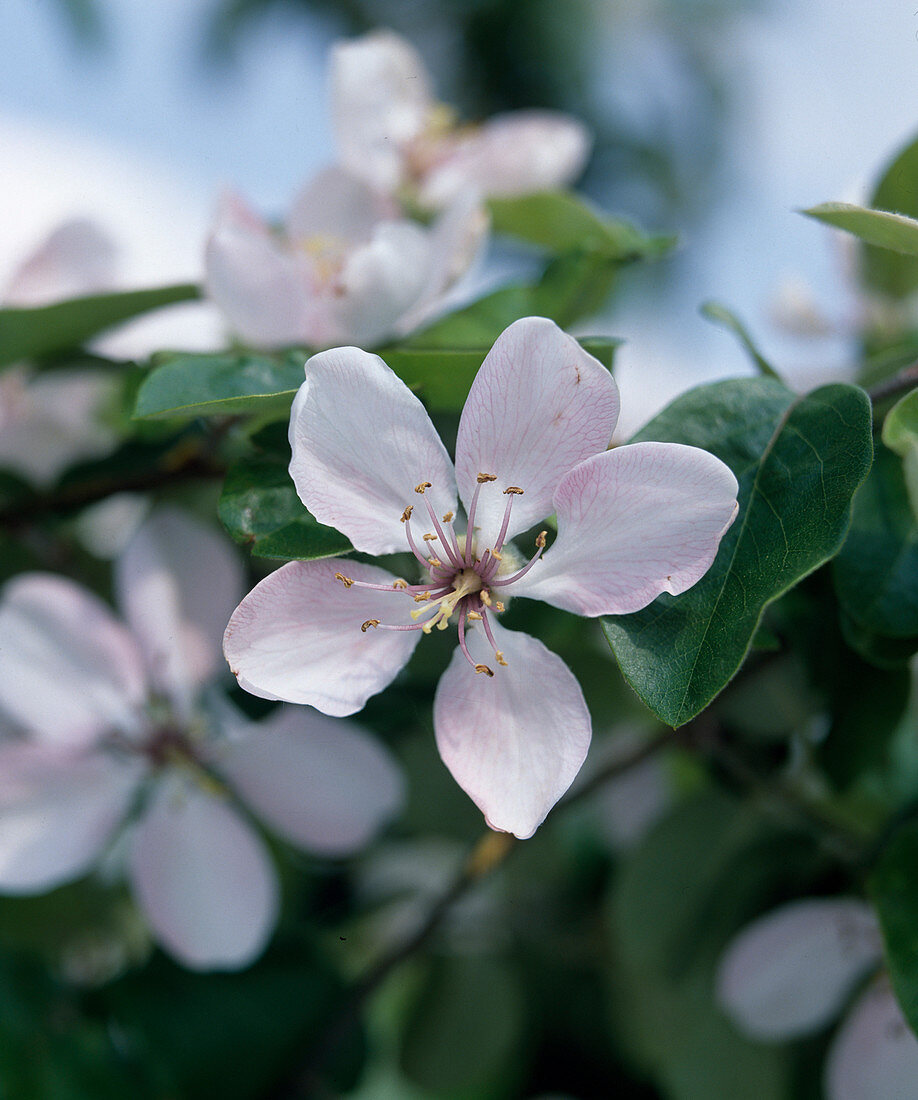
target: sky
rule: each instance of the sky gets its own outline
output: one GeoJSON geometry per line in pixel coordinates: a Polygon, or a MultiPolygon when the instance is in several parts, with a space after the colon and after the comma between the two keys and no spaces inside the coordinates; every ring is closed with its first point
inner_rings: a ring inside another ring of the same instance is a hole
{"type": "MultiPolygon", "coordinates": [[[[88,213],[104,223],[121,246],[124,285],[148,284],[199,277],[202,244],[219,190],[235,186],[266,212],[281,212],[302,180],[332,157],[324,66],[332,30],[320,21],[278,10],[245,35],[237,62],[225,68],[202,66],[201,51],[212,0],[104,0],[107,41],[93,52],[79,49],[54,0],[5,0],[0,6],[0,41],[9,44],[0,73],[0,286],[13,265],[62,217],[88,213]]],[[[724,141],[731,154],[707,219],[684,238],[672,287],[625,297],[602,322],[629,342],[618,363],[629,429],[669,396],[692,381],[746,371],[745,359],[728,337],[698,317],[698,303],[714,297],[742,315],[777,362],[802,381],[833,375],[851,353],[846,338],[810,343],[786,336],[770,322],[770,305],[787,279],[806,285],[823,311],[843,325],[855,307],[845,274],[846,253],[838,236],[795,212],[820,201],[860,198],[886,159],[918,129],[918,6],[869,0],[769,0],[758,12],[737,18],[724,35],[721,49],[733,85],[724,141]]],[[[666,92],[653,23],[654,0],[628,7],[629,19],[598,27],[594,80],[607,82],[610,101],[627,102],[635,112],[666,92]]]]}

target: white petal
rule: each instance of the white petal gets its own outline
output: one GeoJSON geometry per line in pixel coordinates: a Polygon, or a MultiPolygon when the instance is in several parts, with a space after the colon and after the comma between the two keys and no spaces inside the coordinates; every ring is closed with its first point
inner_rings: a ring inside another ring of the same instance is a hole
{"type": "Polygon", "coordinates": [[[854,898],[833,898],[792,902],[756,920],[730,942],[720,963],[717,981],[717,997],[724,1010],[743,1032],[756,1039],[777,1040],[810,1034],[821,1029],[837,1014],[859,978],[880,959],[881,947],[878,926],[870,906],[854,898]]]}
{"type": "Polygon", "coordinates": [[[888,980],[884,977],[859,999],[835,1037],[827,1060],[825,1081],[827,1100],[914,1100],[918,1094],[918,1040],[906,1022],[889,986],[888,980]]]}
{"type": "Polygon", "coordinates": [[[334,238],[353,244],[369,240],[377,224],[382,220],[396,218],[398,209],[389,198],[372,189],[364,180],[338,167],[329,167],[318,173],[301,191],[295,200],[286,224],[286,235],[293,242],[307,241],[314,238],[334,238]]]}
{"type": "Polygon", "coordinates": [[[553,500],[558,519],[558,536],[540,561],[525,577],[511,586],[513,594],[531,596],[581,615],[626,614],[644,607],[663,592],[677,594],[691,587],[707,572],[716,555],[722,536],[736,516],[737,479],[726,465],[706,451],[678,444],[649,442],[630,445],[597,455],[575,467],[559,484],[553,500]]]}
{"type": "Polygon", "coordinates": [[[331,53],[331,89],[333,122],[340,163],[382,190],[394,192],[403,180],[403,149],[426,125],[432,105],[429,77],[420,56],[407,41],[390,32],[382,31],[336,45],[331,53]]]}
{"type": "Polygon", "coordinates": [[[362,848],[401,805],[404,785],[399,768],[390,753],[366,731],[349,721],[327,717],[309,708],[287,706],[261,723],[249,725],[243,736],[228,746],[215,765],[254,812],[281,837],[298,846],[324,856],[348,855],[362,848]]]}
{"type": "Polygon", "coordinates": [[[117,621],[106,605],[89,591],[59,576],[24,573],[6,585],[0,605],[0,708],[24,728],[47,743],[85,743],[114,728],[129,729],[135,725],[137,712],[147,697],[142,655],[127,629],[117,621]]]}
{"type": "Polygon", "coordinates": [[[457,431],[456,468],[460,494],[468,510],[478,472],[496,475],[497,481],[482,487],[476,511],[476,526],[481,526],[484,540],[499,528],[507,500],[502,491],[510,485],[524,489],[524,494],[514,497],[508,538],[528,528],[553,512],[552,496],[562,477],[580,461],[608,447],[619,409],[617,388],[609,372],[574,340],[548,319],[532,317],[515,321],[501,334],[482,365],[471,388],[457,431]]]}
{"type": "Polygon", "coordinates": [[[452,152],[436,165],[424,180],[420,198],[425,205],[438,209],[471,187],[486,196],[513,196],[561,187],[573,181],[581,172],[589,155],[592,140],[588,130],[577,120],[564,114],[545,111],[519,111],[493,117],[482,126],[458,137],[452,152]]]}
{"type": "Polygon", "coordinates": [[[500,666],[480,624],[467,634],[468,649],[476,663],[488,665],[495,675],[477,674],[458,647],[438,686],[434,707],[434,725],[439,753],[456,780],[483,812],[489,827],[526,838],[532,835],[573,780],[585,759],[591,736],[591,720],[578,683],[563,661],[533,637],[504,629],[492,617],[492,633],[508,665],[500,666]]]}
{"type": "Polygon", "coordinates": [[[188,781],[175,779],[159,784],[135,831],[130,856],[130,873],[133,890],[158,942],[182,964],[198,970],[237,969],[250,964],[264,949],[275,924],[279,905],[276,875],[264,843],[238,813],[224,801],[188,781]]]}
{"type": "Polygon", "coordinates": [[[0,891],[11,894],[41,893],[82,876],[94,864],[125,815],[143,770],[139,763],[118,760],[94,749],[88,752],[17,742],[0,746],[0,891]]]}
{"type": "Polygon", "coordinates": [[[456,509],[455,478],[449,457],[421,403],[379,357],[352,347],[331,350],[312,357],[306,364],[306,380],[294,398],[290,426],[292,457],[290,472],[301,500],[318,520],[343,532],[358,550],[376,555],[408,549],[401,514],[407,505],[416,505],[423,531],[429,530],[422,501],[414,488],[425,481],[434,486],[426,492],[438,514],[456,509]]]}
{"type": "Polygon", "coordinates": [[[395,578],[384,570],[349,560],[289,562],[260,582],[235,610],[224,635],[224,653],[242,688],[261,697],[311,705],[337,718],[358,712],[369,697],[385,688],[410,658],[421,632],[360,628],[368,619],[393,624],[410,624],[410,613],[417,605],[405,593],[346,587],[333,576],[338,570],[351,579],[389,585],[395,578]]]}
{"type": "Polygon", "coordinates": [[[242,567],[233,548],[217,531],[174,508],[159,508],[142,524],[114,566],[118,602],[143,649],[152,683],[171,698],[181,713],[188,713],[194,689],[211,677],[222,666],[220,645],[226,622],[243,591],[242,567]]]}
{"type": "Polygon", "coordinates": [[[6,305],[34,307],[73,297],[88,295],[112,288],[115,282],[116,248],[109,236],[95,223],[87,219],[74,219],[62,223],[46,239],[15,271],[3,299],[6,305]]]}

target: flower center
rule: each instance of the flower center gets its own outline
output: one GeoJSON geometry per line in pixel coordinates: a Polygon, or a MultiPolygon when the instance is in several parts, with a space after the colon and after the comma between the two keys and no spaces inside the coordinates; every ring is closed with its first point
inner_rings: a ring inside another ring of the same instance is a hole
{"type": "Polygon", "coordinates": [[[334,576],[348,588],[353,586],[409,594],[420,607],[410,612],[414,623],[404,625],[386,624],[375,618],[364,621],[360,628],[365,634],[369,629],[420,630],[428,634],[435,628],[445,630],[453,617],[457,616],[459,646],[476,672],[492,677],[495,673],[489,665],[475,661],[468,649],[465,638],[467,623],[480,623],[494,652],[496,664],[505,666],[507,662],[495,642],[489,615],[505,611],[505,604],[493,595],[493,590],[508,586],[528,572],[539,558],[545,546],[546,531],[541,532],[536,541],[536,554],[521,568],[513,568],[511,555],[504,547],[515,497],[523,494],[523,488],[510,486],[503,490],[507,500],[500,529],[492,545],[477,553],[474,522],[479,495],[483,487],[497,480],[496,474],[478,473],[475,491],[469,506],[466,536],[457,536],[453,524],[455,517],[452,511],[438,517],[425,493],[432,483],[423,482],[414,489],[422,498],[431,522],[432,530],[424,533],[418,542],[410,525],[415,505],[408,505],[401,516],[409,548],[427,573],[428,583],[410,585],[400,578],[388,585],[357,581],[338,571],[334,576]]]}

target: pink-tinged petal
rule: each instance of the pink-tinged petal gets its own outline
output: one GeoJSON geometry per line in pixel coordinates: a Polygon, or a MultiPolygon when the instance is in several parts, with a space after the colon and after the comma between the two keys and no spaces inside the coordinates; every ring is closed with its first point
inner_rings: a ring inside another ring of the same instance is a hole
{"type": "Polygon", "coordinates": [[[339,343],[352,343],[362,346],[378,345],[386,337],[394,333],[398,321],[424,294],[432,259],[430,233],[418,225],[405,220],[379,223],[369,242],[354,249],[348,256],[332,291],[328,309],[339,343]]]}
{"type": "Polygon", "coordinates": [[[577,120],[564,114],[544,111],[520,111],[494,117],[478,128],[458,137],[452,151],[435,165],[422,183],[420,198],[424,205],[438,209],[471,187],[486,196],[513,196],[562,187],[576,179],[582,171],[591,150],[592,138],[587,128],[577,120]]]}
{"type": "Polygon", "coordinates": [[[269,348],[309,342],[311,334],[308,305],[311,294],[311,269],[307,256],[287,252],[272,236],[265,225],[237,198],[227,195],[221,204],[215,226],[207,243],[205,253],[205,285],[209,296],[224,315],[234,333],[254,346],[269,348]]]}
{"type": "Polygon", "coordinates": [[[810,1034],[821,1029],[838,1013],[857,982],[881,957],[881,944],[876,920],[869,905],[852,897],[796,901],[763,916],[744,929],[729,944],[721,960],[717,977],[717,998],[723,1009],[743,1032],[753,1038],[773,1041],[810,1034]]]}
{"type": "Polygon", "coordinates": [[[339,571],[351,580],[390,585],[396,578],[382,569],[349,560],[290,562],[261,581],[233,612],[224,636],[224,653],[242,688],[260,697],[310,705],[338,718],[358,712],[370,697],[386,687],[411,656],[421,632],[360,627],[370,620],[399,625],[411,623],[410,612],[418,606],[405,593],[345,586],[333,576],[339,571]]]}
{"type": "Polygon", "coordinates": [[[247,966],[262,954],[276,922],[279,905],[277,876],[265,844],[241,816],[224,799],[206,792],[192,781],[173,778],[159,784],[135,831],[128,866],[133,891],[157,941],[184,966],[198,970],[231,970],[247,966]]]}
{"type": "Polygon", "coordinates": [[[115,564],[115,581],[119,604],[142,647],[152,683],[173,701],[181,713],[188,713],[194,691],[220,668],[221,641],[226,622],[244,590],[241,565],[233,548],[214,529],[175,509],[163,508],[153,513],[139,528],[115,564]]]}
{"type": "Polygon", "coordinates": [[[286,223],[286,235],[292,242],[305,242],[315,238],[332,238],[351,244],[368,241],[379,221],[395,219],[399,213],[398,208],[388,196],[373,189],[362,179],[347,171],[337,167],[328,167],[313,177],[297,195],[286,223]]]}
{"type": "Polygon", "coordinates": [[[229,744],[215,766],[258,817],[284,839],[311,852],[331,857],[348,855],[364,847],[398,809],[403,801],[404,785],[401,773],[391,754],[367,732],[352,722],[327,717],[311,709],[287,706],[261,723],[248,725],[241,737],[229,744]]]}
{"type": "Polygon", "coordinates": [[[531,596],[581,615],[626,614],[644,607],[663,592],[678,594],[693,586],[711,566],[723,535],[737,514],[737,480],[727,466],[707,451],[678,444],[649,442],[630,445],[594,456],[572,469],[559,484],[553,503],[558,519],[558,536],[538,564],[523,578],[507,588],[508,594],[531,596]]]}
{"type": "Polygon", "coordinates": [[[501,334],[482,365],[471,388],[458,428],[456,466],[460,494],[467,509],[480,472],[496,475],[497,481],[483,486],[476,509],[476,522],[485,537],[499,528],[507,500],[502,491],[509,485],[524,489],[523,495],[514,497],[508,538],[532,526],[553,511],[552,497],[562,477],[579,462],[608,447],[619,411],[617,387],[609,372],[549,319],[533,317],[515,321],[501,334]]]}
{"type": "Polygon", "coordinates": [[[72,297],[83,296],[111,289],[115,283],[116,249],[111,239],[98,225],[87,219],[74,219],[62,223],[45,240],[15,271],[3,299],[7,306],[33,307],[72,297]]]}
{"type": "Polygon", "coordinates": [[[38,738],[49,744],[86,744],[112,729],[132,729],[136,724],[138,711],[146,699],[146,681],[141,653],[129,631],[115,619],[108,607],[90,592],[59,576],[25,573],[8,583],[0,600],[0,710],[38,738]]]}
{"type": "Polygon", "coordinates": [[[918,1041],[905,1019],[889,986],[888,980],[884,976],[859,999],[839,1030],[832,1044],[826,1065],[825,1084],[827,1100],[913,1100],[918,1094],[918,1041]]]}
{"type": "Polygon", "coordinates": [[[84,875],[98,859],[127,812],[144,768],[139,762],[120,760],[97,751],[84,752],[14,741],[0,747],[0,892],[11,894],[39,894],[84,875]]]}
{"type": "Polygon", "coordinates": [[[331,52],[331,91],[333,124],[340,163],[381,190],[392,192],[403,182],[403,148],[425,128],[432,108],[432,98],[428,74],[421,58],[407,41],[388,31],[380,31],[336,45],[331,52]]]}
{"type": "Polygon", "coordinates": [[[343,532],[358,550],[375,555],[406,550],[407,544],[401,516],[407,506],[416,505],[423,531],[429,530],[422,501],[415,488],[426,481],[433,485],[426,492],[438,514],[456,510],[455,477],[450,459],[421,403],[379,357],[349,346],[314,355],[306,364],[306,380],[294,398],[290,424],[291,460],[290,473],[302,501],[317,520],[343,532]]]}
{"type": "Polygon", "coordinates": [[[481,809],[490,827],[528,839],[574,780],[586,756],[591,736],[590,716],[577,681],[562,660],[530,635],[509,631],[492,619],[492,634],[507,664],[501,667],[483,629],[479,625],[466,634],[468,648],[476,663],[487,665],[495,675],[478,674],[458,647],[438,686],[434,707],[434,724],[439,754],[458,783],[481,809]]]}

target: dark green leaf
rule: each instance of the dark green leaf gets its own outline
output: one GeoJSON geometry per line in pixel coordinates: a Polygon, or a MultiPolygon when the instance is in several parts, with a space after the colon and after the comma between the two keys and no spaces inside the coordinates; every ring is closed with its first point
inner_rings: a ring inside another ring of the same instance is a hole
{"type": "Polygon", "coordinates": [[[882,853],[870,878],[870,890],[877,908],[885,944],[888,969],[897,998],[912,1029],[918,1032],[918,889],[918,822],[912,820],[896,831],[882,853]]]}
{"type": "Polygon", "coordinates": [[[761,354],[744,325],[734,313],[718,302],[710,301],[701,306],[700,311],[704,317],[735,335],[752,360],[761,375],[774,378],[780,378],[775,370],[761,354]]]}
{"type": "Polygon", "coordinates": [[[911,256],[918,256],[918,220],[888,211],[867,208],[847,203],[827,203],[802,211],[806,215],[851,233],[868,244],[911,256]]]}
{"type": "Polygon", "coordinates": [[[892,670],[900,668],[908,663],[913,655],[918,651],[918,637],[895,638],[869,631],[858,624],[842,610],[839,616],[840,626],[846,643],[851,649],[877,668],[892,670]]]}
{"type": "Polygon", "coordinates": [[[879,447],[871,473],[855,498],[850,532],[833,566],[839,601],[846,615],[865,631],[894,638],[918,637],[918,521],[910,507],[901,461],[885,447],[879,447]]]}
{"type": "Polygon", "coordinates": [[[235,540],[249,545],[256,556],[289,560],[309,560],[339,555],[352,549],[349,540],[334,529],[315,520],[298,498],[284,459],[257,457],[242,462],[231,468],[227,475],[218,505],[218,517],[235,540]]]}
{"type": "MultiPolygon", "coordinates": [[[[897,212],[918,219],[918,141],[913,141],[897,154],[884,170],[869,202],[872,208],[897,212]]],[[[904,298],[918,288],[918,261],[913,257],[865,244],[861,250],[860,267],[864,284],[870,289],[894,298],[904,298]]]]}
{"type": "Polygon", "coordinates": [[[44,306],[0,309],[0,366],[23,359],[30,359],[74,348],[106,329],[143,313],[172,304],[198,298],[199,290],[194,284],[173,286],[82,297],[44,306]]]}
{"type": "Polygon", "coordinates": [[[254,353],[207,355],[181,355],[168,358],[153,368],[138,390],[135,417],[189,417],[250,413],[283,415],[287,413],[295,393],[305,379],[304,368],[308,352],[290,352],[279,356],[254,353]]]}
{"type": "Polygon", "coordinates": [[[604,619],[605,631],[626,678],[651,709],[666,723],[677,727],[695,716],[722,690],[745,659],[764,607],[836,553],[848,527],[851,497],[869,469],[872,449],[870,404],[864,392],[853,386],[831,385],[799,398],[773,379],[746,379],[704,385],[677,399],[639,433],[636,439],[678,442],[703,447],[730,465],[739,480],[740,514],[724,538],[713,566],[702,580],[682,596],[661,596],[642,612],[604,619]]]}

